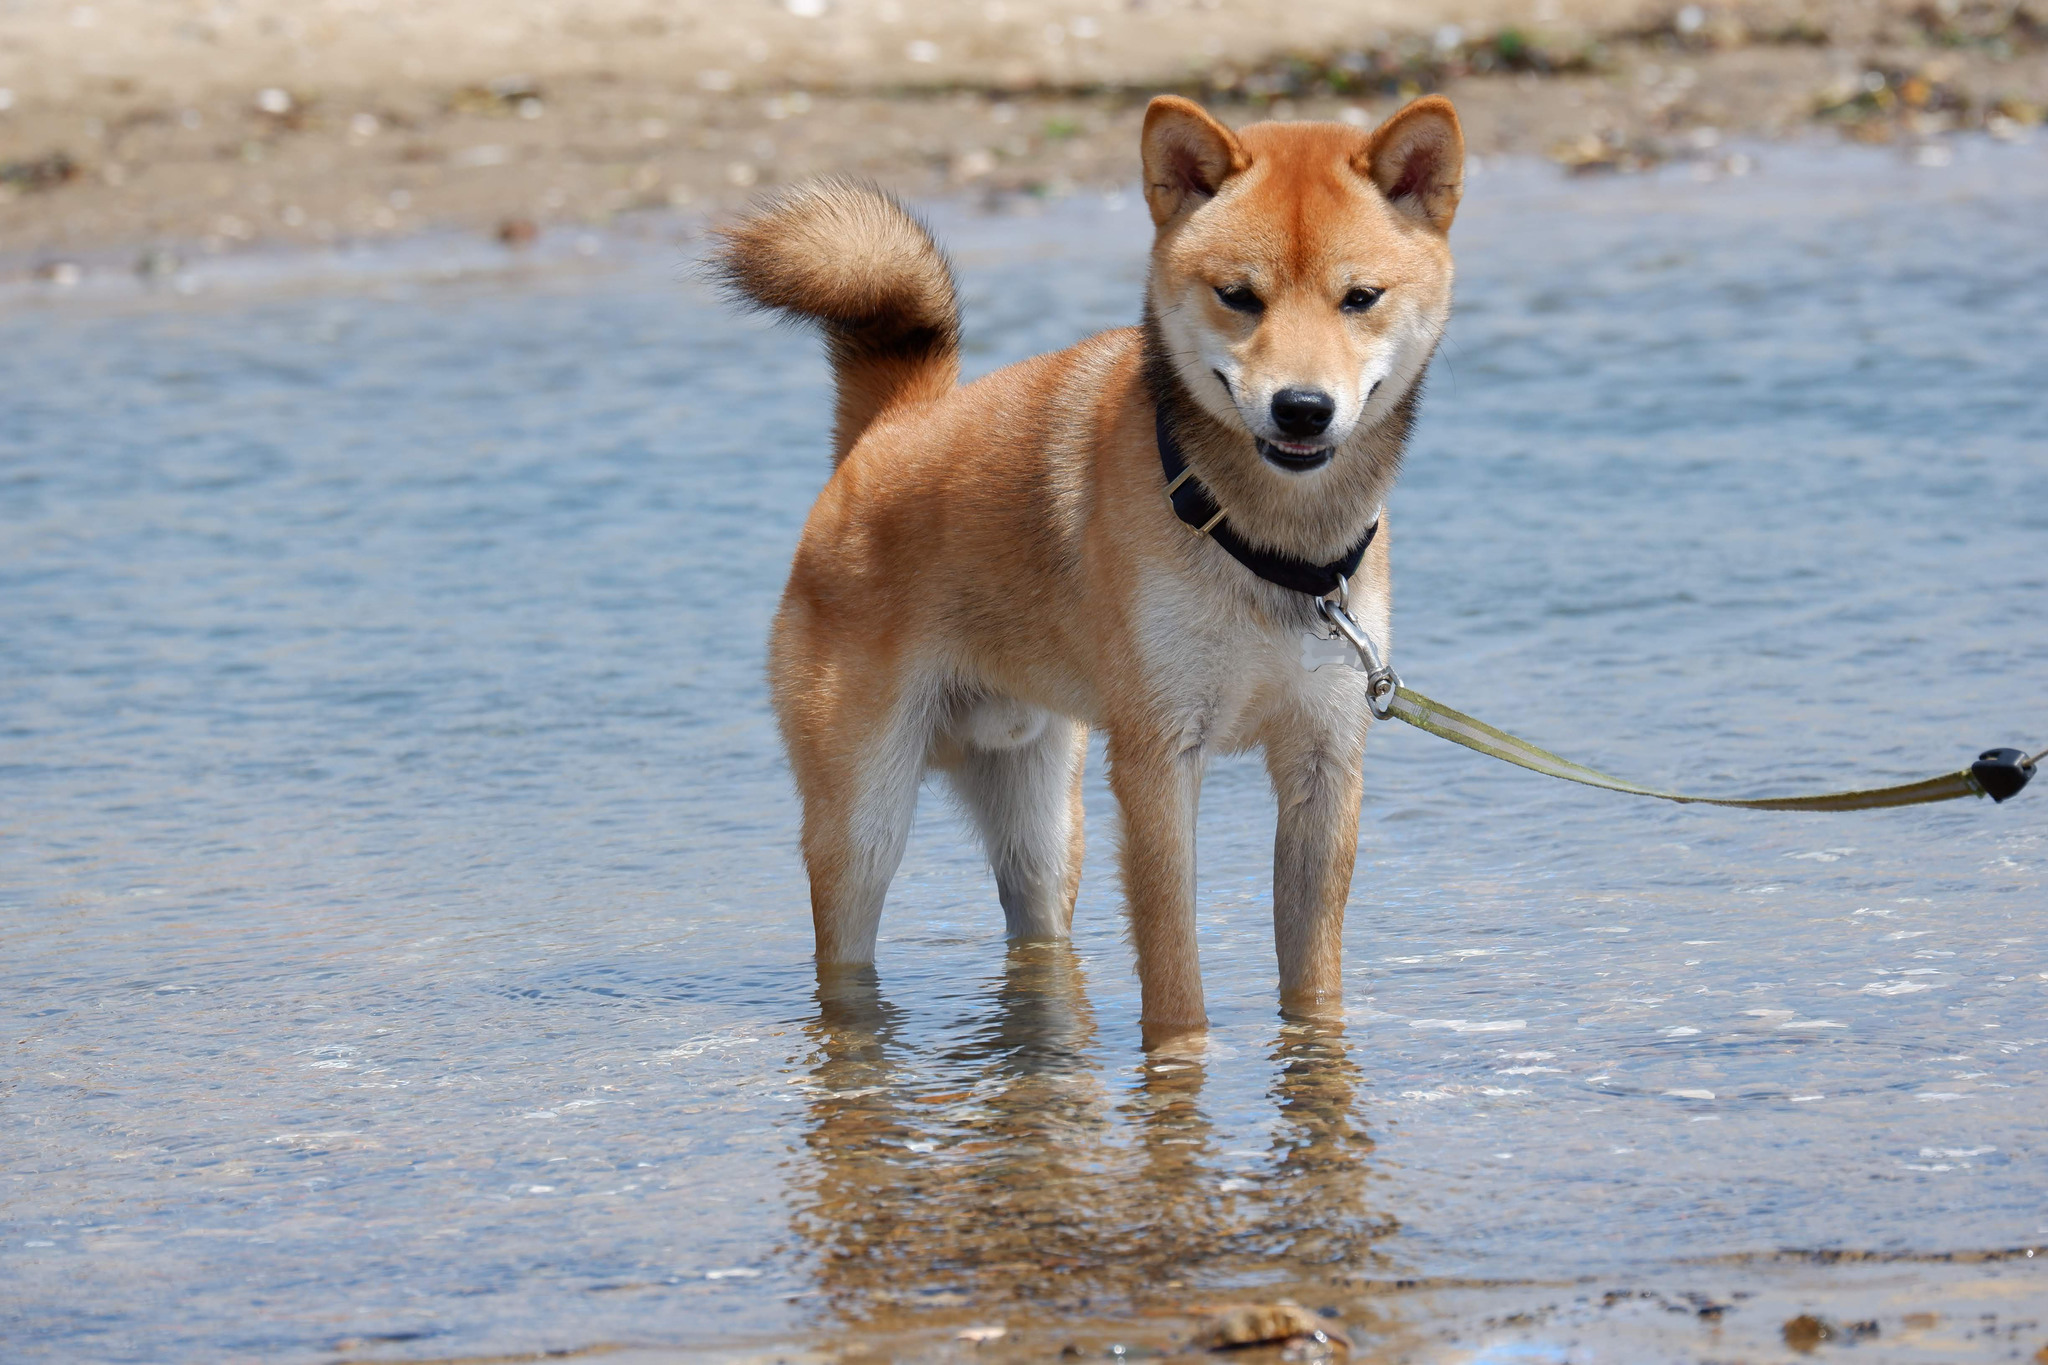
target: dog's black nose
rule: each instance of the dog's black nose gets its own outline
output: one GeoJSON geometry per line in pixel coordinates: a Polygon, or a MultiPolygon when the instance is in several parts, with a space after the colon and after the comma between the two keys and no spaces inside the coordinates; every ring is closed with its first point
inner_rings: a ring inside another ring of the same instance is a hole
{"type": "Polygon", "coordinates": [[[1272,400],[1271,410],[1274,423],[1285,438],[1301,441],[1320,435],[1328,428],[1335,412],[1335,402],[1331,396],[1321,391],[1287,387],[1279,391],[1272,400]]]}

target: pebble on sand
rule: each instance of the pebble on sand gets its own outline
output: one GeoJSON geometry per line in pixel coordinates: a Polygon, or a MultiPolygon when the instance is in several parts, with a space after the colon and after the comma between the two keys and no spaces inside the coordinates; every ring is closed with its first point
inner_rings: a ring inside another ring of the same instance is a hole
{"type": "Polygon", "coordinates": [[[978,1345],[989,1342],[1000,1340],[1008,1335],[1008,1329],[1000,1326],[967,1327],[956,1333],[956,1340],[978,1345]]]}
{"type": "Polygon", "coordinates": [[[34,191],[50,190],[78,179],[83,175],[83,167],[66,151],[58,149],[33,158],[0,162],[0,184],[17,190],[34,191]]]}
{"type": "Polygon", "coordinates": [[[1291,1303],[1228,1305],[1206,1310],[1202,1329],[1195,1336],[1192,1344],[1212,1350],[1225,1350],[1254,1345],[1285,1343],[1303,1339],[1331,1342],[1348,1348],[1349,1343],[1329,1322],[1313,1312],[1291,1303]]]}
{"type": "Polygon", "coordinates": [[[1801,1314],[1785,1322],[1781,1330],[1785,1343],[1794,1350],[1803,1353],[1810,1353],[1823,1343],[1836,1342],[1853,1343],[1875,1339],[1881,1334],[1877,1321],[1864,1321],[1841,1324],[1807,1314],[1801,1314]]]}

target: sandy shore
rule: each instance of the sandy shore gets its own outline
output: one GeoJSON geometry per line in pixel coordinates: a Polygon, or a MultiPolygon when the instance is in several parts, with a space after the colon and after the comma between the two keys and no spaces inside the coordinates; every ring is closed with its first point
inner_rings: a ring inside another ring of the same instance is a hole
{"type": "Polygon", "coordinates": [[[62,270],[64,260],[229,251],[260,242],[326,242],[452,227],[519,240],[651,209],[717,212],[766,186],[830,170],[865,173],[915,194],[1047,195],[1134,179],[1137,118],[1149,93],[1170,88],[1206,98],[1229,120],[1318,116],[1373,123],[1422,90],[1442,90],[1458,102],[1478,155],[1541,153],[1579,171],[1624,170],[1682,155],[1715,164],[1730,137],[1779,137],[1821,124],[1862,140],[1918,144],[1962,128],[2026,137],[2048,102],[2048,16],[2004,0],[1645,5],[1635,0],[939,0],[762,0],[646,6],[631,0],[316,0],[106,0],[93,4],[16,0],[0,20],[0,261],[9,272],[62,270]]]}

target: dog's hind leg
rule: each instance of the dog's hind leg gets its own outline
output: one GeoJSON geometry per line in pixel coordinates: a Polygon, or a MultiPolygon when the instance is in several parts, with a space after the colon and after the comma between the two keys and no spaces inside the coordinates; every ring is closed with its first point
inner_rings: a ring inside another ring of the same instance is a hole
{"type": "Polygon", "coordinates": [[[1087,740],[1085,725],[1007,702],[983,702],[955,721],[947,770],[957,794],[979,827],[996,880],[1008,938],[1013,941],[1060,939],[1069,935],[1079,880],[1083,843],[1081,787],[1087,740]]]}
{"type": "Polygon", "coordinates": [[[803,805],[803,854],[810,878],[817,960],[823,964],[860,964],[872,962],[883,902],[908,838],[933,726],[932,709],[922,697],[902,695],[884,679],[873,679],[874,686],[821,687],[803,696],[800,724],[785,713],[784,728],[803,805]]]}

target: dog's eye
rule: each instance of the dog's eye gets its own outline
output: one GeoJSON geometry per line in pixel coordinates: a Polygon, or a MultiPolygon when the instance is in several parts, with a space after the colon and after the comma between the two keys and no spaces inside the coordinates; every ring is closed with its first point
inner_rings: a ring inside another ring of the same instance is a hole
{"type": "Polygon", "coordinates": [[[1372,307],[1381,297],[1384,291],[1378,288],[1364,287],[1356,287],[1349,290],[1339,305],[1343,311],[1354,313],[1363,313],[1372,307]]]}
{"type": "Polygon", "coordinates": [[[1215,293],[1223,304],[1234,311],[1249,314],[1258,314],[1263,312],[1265,304],[1249,287],[1240,284],[1215,288],[1215,293]]]}

